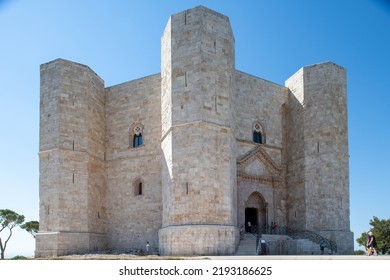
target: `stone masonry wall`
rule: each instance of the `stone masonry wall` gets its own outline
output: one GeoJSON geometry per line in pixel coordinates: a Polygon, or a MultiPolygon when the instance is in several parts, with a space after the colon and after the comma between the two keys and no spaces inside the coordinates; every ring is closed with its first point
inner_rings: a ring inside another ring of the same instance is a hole
{"type": "MultiPolygon", "coordinates": [[[[240,158],[254,150],[259,145],[261,145],[266,152],[279,167],[284,168],[284,160],[282,155],[283,143],[283,105],[288,102],[288,93],[286,88],[276,84],[236,70],[235,79],[235,89],[234,102],[236,118],[236,122],[235,133],[237,138],[238,156],[240,158]],[[265,144],[257,144],[253,142],[252,135],[255,122],[261,123],[263,130],[263,138],[265,144]]],[[[265,199],[265,202],[268,206],[268,227],[272,221],[279,225],[286,225],[286,191],[284,183],[278,186],[270,184],[264,184],[253,181],[246,181],[240,178],[238,189],[238,225],[243,225],[245,222],[245,203],[251,194],[257,192],[265,199]]],[[[249,175],[262,176],[276,176],[262,164],[253,164],[254,170],[250,170],[249,165],[244,172],[249,175]]],[[[284,182],[284,175],[282,175],[282,182],[284,182]]]]}
{"type": "Polygon", "coordinates": [[[237,122],[235,129],[235,134],[238,139],[253,142],[252,138],[253,126],[256,121],[260,122],[264,130],[267,145],[281,148],[283,143],[282,126],[282,105],[288,102],[287,88],[262,79],[236,70],[235,77],[235,87],[234,104],[237,122]]]}
{"type": "Polygon", "coordinates": [[[302,125],[304,122],[304,110],[303,106],[304,102],[303,77],[303,69],[302,68],[286,81],[286,85],[290,90],[288,106],[286,115],[286,125],[284,128],[285,132],[286,161],[287,170],[286,171],[286,178],[288,198],[288,202],[287,225],[292,228],[297,228],[306,229],[306,223],[305,206],[306,200],[305,184],[304,139],[304,126],[302,125]]]}
{"type": "Polygon", "coordinates": [[[121,250],[129,249],[145,249],[146,240],[150,243],[151,249],[158,247],[158,231],[161,226],[162,214],[161,199],[161,149],[160,145],[161,131],[161,103],[160,90],[161,86],[160,75],[154,75],[111,87],[106,89],[106,129],[107,133],[106,146],[107,197],[106,206],[108,219],[107,226],[110,248],[121,250]],[[140,123],[143,127],[143,145],[133,148],[132,136],[134,136],[133,123],[140,123]],[[142,195],[137,194],[138,183],[142,181],[142,195]]]}

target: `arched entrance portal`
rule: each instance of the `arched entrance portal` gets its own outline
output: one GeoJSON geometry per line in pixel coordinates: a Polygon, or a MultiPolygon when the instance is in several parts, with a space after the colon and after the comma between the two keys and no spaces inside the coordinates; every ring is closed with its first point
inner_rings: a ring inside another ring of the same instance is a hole
{"type": "Polygon", "coordinates": [[[245,208],[245,227],[246,231],[258,232],[257,231],[257,229],[262,229],[266,227],[267,223],[267,204],[261,194],[254,192],[249,197],[246,203],[245,208]],[[251,225],[251,229],[249,229],[248,224],[249,221],[251,225]]]}

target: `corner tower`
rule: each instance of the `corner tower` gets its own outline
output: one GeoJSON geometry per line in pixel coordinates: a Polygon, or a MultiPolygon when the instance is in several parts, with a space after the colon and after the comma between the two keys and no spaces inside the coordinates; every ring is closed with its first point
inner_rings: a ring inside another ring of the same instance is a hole
{"type": "Polygon", "coordinates": [[[171,16],[162,37],[162,67],[161,72],[162,80],[161,87],[162,141],[161,145],[163,153],[162,168],[163,215],[162,228],[159,233],[160,253],[164,255],[228,255],[234,253],[238,235],[236,225],[236,206],[237,202],[236,177],[236,154],[235,141],[231,128],[234,121],[234,116],[231,109],[231,102],[234,86],[234,40],[228,17],[200,6],[171,16]]]}
{"type": "Polygon", "coordinates": [[[39,153],[40,179],[40,230],[36,237],[36,256],[53,256],[74,253],[78,253],[105,248],[106,244],[105,215],[104,198],[105,194],[105,167],[104,163],[105,141],[105,102],[104,83],[89,67],[68,61],[60,59],[41,65],[40,114],[40,148],[39,153]]]}
{"type": "Polygon", "coordinates": [[[288,216],[289,226],[299,229],[313,231],[337,243],[337,254],[353,254],[353,235],[350,228],[349,172],[348,135],[347,108],[346,77],[346,69],[331,62],[327,62],[302,68],[286,81],[286,85],[291,91],[289,103],[287,141],[287,181],[290,206],[288,216]]]}

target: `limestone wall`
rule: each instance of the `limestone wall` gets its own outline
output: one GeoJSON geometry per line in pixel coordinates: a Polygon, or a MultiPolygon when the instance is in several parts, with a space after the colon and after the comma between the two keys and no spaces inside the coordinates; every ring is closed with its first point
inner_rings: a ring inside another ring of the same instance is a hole
{"type": "Polygon", "coordinates": [[[238,242],[238,228],[231,226],[198,225],[193,225],[191,226],[176,226],[162,229],[160,232],[160,240],[161,244],[160,249],[160,254],[165,255],[180,255],[184,256],[205,255],[233,255],[236,250],[236,245],[238,242]],[[180,244],[178,241],[178,237],[180,237],[180,244]]]}
{"type": "Polygon", "coordinates": [[[283,140],[282,117],[282,105],[288,102],[287,88],[276,84],[236,70],[235,75],[235,85],[234,104],[237,123],[235,129],[235,134],[238,139],[244,140],[252,142],[253,126],[256,121],[260,122],[264,129],[265,143],[271,146],[282,147],[283,140]]]}
{"type": "Polygon", "coordinates": [[[286,81],[286,85],[291,92],[288,103],[285,129],[286,149],[286,180],[288,191],[288,202],[287,225],[292,228],[299,228],[306,229],[306,223],[305,206],[306,200],[305,183],[304,136],[304,108],[303,69],[302,68],[286,81]]]}
{"type": "Polygon", "coordinates": [[[160,141],[161,137],[160,74],[147,77],[115,86],[106,89],[106,155],[107,193],[105,206],[107,210],[107,229],[109,237],[109,248],[122,250],[131,249],[145,249],[146,240],[150,243],[151,249],[158,247],[158,231],[161,226],[162,213],[161,202],[161,152],[160,141]],[[134,123],[142,125],[143,145],[133,148],[133,140],[134,132],[132,128],[134,123]],[[137,193],[140,181],[142,185],[142,194],[137,193]]]}
{"type": "MultiPolygon", "coordinates": [[[[285,87],[264,80],[242,72],[236,71],[235,76],[235,88],[234,103],[236,120],[235,133],[237,138],[238,154],[238,159],[251,153],[259,144],[254,143],[252,137],[255,122],[261,123],[263,130],[262,136],[264,141],[261,145],[263,149],[276,165],[284,169],[284,162],[282,150],[284,146],[283,121],[283,104],[288,103],[288,95],[285,87]]],[[[264,208],[267,204],[267,210],[259,209],[258,211],[260,226],[269,226],[271,222],[277,222],[278,226],[286,224],[286,208],[285,210],[286,193],[284,181],[284,171],[280,174],[274,174],[274,170],[269,170],[262,161],[258,159],[240,171],[252,177],[265,177],[280,176],[282,184],[264,183],[254,180],[249,180],[244,178],[240,178],[238,184],[238,224],[242,226],[245,222],[245,209],[248,198],[252,193],[259,193],[264,200],[264,205],[257,205],[264,208]]]]}

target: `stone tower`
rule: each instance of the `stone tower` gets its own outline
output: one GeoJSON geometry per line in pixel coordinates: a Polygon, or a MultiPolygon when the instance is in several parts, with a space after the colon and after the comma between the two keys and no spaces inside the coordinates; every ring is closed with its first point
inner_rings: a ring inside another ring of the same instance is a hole
{"type": "Polygon", "coordinates": [[[234,253],[237,237],[236,214],[236,167],[235,140],[231,126],[235,119],[230,106],[234,87],[234,39],[228,18],[203,7],[197,7],[171,16],[162,37],[161,102],[162,134],[162,192],[163,214],[162,227],[159,233],[160,251],[163,255],[185,255],[189,254],[226,255],[234,253]]]}
{"type": "Polygon", "coordinates": [[[349,167],[346,88],[346,69],[330,62],[302,68],[285,82],[290,91],[289,110],[287,120],[287,180],[290,210],[288,216],[288,223],[290,227],[313,231],[329,239],[338,242],[338,254],[352,254],[350,244],[353,244],[353,235],[350,231],[349,212],[350,207],[349,196],[349,167]]]}
{"type": "Polygon", "coordinates": [[[105,139],[104,86],[103,82],[89,67],[59,59],[41,66],[40,150],[39,154],[40,162],[40,230],[36,237],[36,256],[43,256],[59,255],[74,252],[87,251],[106,247],[104,198],[105,182],[105,169],[104,165],[105,139]]]}

